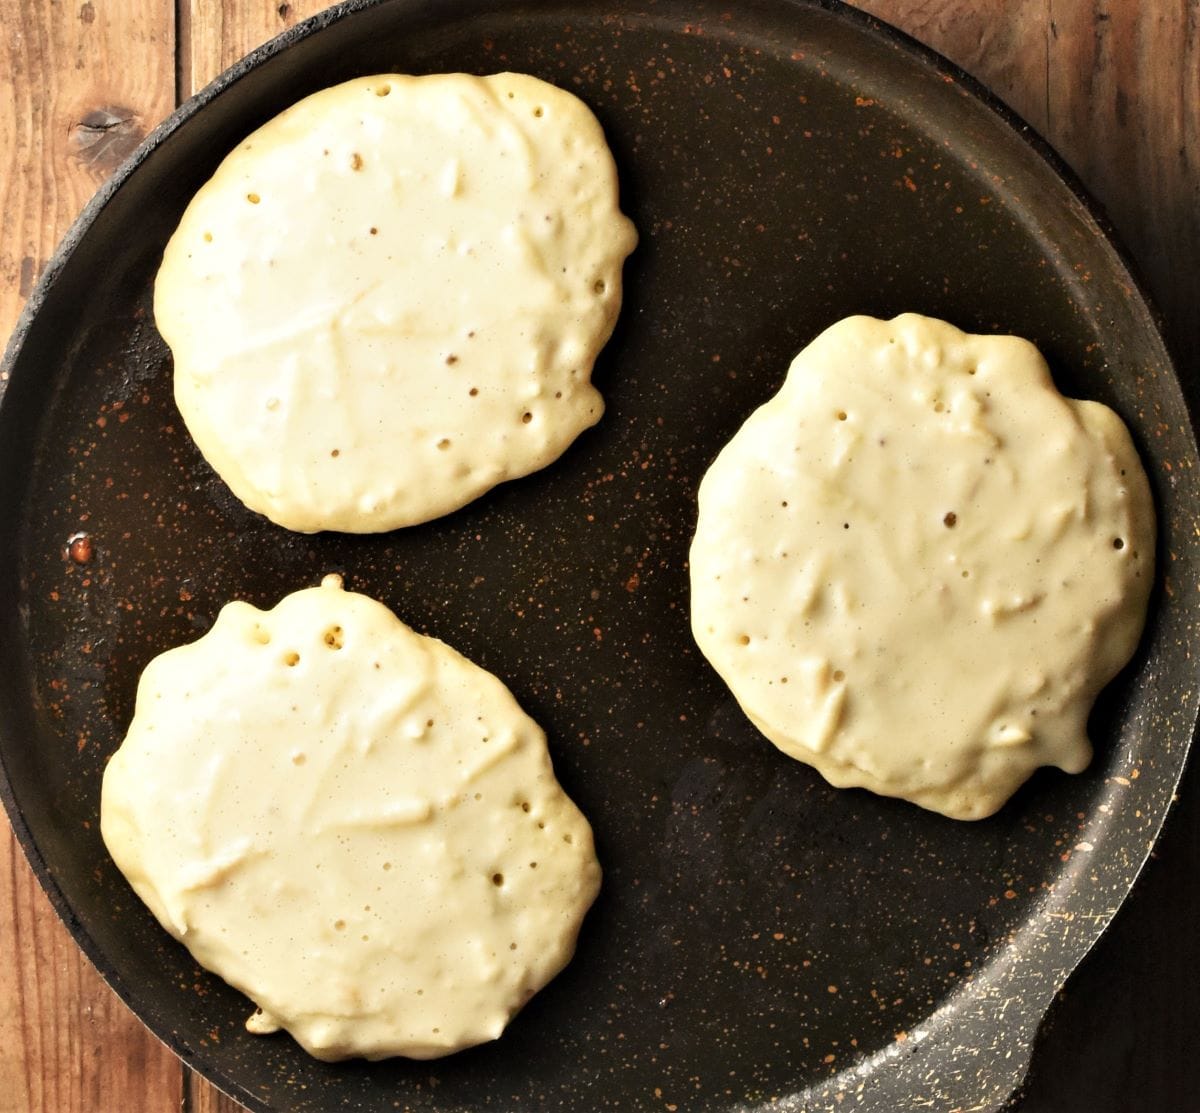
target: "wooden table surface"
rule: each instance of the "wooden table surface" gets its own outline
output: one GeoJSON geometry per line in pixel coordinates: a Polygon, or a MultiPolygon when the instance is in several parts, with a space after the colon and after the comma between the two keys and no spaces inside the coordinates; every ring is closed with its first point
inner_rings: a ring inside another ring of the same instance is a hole
{"type": "MultiPolygon", "coordinates": [[[[1166,318],[1169,341],[1200,399],[1200,0],[859,0],[862,6],[946,54],[994,90],[1058,149],[1108,211],[1166,318]]],[[[59,237],[100,184],[161,118],[247,50],[324,6],[316,0],[0,0],[0,215],[0,336],[6,336],[59,237]]],[[[1192,769],[1159,849],[1133,899],[1061,996],[1039,1044],[1021,1113],[1185,1113],[1200,1108],[1200,1022],[1194,997],[1200,985],[1200,885],[1200,780],[1192,769]]],[[[0,821],[0,1113],[154,1113],[171,1110],[231,1113],[239,1107],[192,1074],[145,1030],[104,984],[57,919],[6,825],[0,821]]]]}

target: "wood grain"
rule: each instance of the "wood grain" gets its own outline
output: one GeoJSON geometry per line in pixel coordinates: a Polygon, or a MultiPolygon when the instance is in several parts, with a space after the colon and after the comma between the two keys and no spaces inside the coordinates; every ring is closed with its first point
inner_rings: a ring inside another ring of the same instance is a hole
{"type": "MultiPolygon", "coordinates": [[[[993,7],[946,0],[862,0],[860,6],[903,27],[977,76],[1031,123],[1069,163],[1109,215],[1163,316],[1167,338],[1188,381],[1194,414],[1200,397],[1195,371],[1200,361],[1200,138],[1200,0],[998,0],[993,7]]],[[[1200,964],[1200,935],[1193,927],[1200,915],[1200,771],[1194,761],[1157,849],[1130,902],[1061,994],[1040,1039],[1020,1113],[1085,1113],[1197,1109],[1200,1069],[1192,1050],[1198,1031],[1189,995],[1175,979],[1193,984],[1200,964]]]]}
{"type": "MultiPolygon", "coordinates": [[[[0,334],[6,337],[55,244],[87,200],[149,129],[172,108],[174,99],[174,25],[172,4],[163,0],[100,0],[48,5],[0,0],[0,87],[6,92],[0,107],[0,211],[5,215],[0,250],[0,334]]],[[[59,922],[5,823],[0,823],[0,1081],[0,1113],[27,1113],[178,1108],[182,1087],[178,1062],[116,999],[59,922]]]]}
{"type": "Polygon", "coordinates": [[[0,107],[0,149],[5,155],[0,173],[0,210],[6,218],[0,249],[0,331],[7,336],[24,301],[59,238],[93,193],[153,125],[170,111],[174,102],[174,21],[171,0],[85,0],[81,3],[30,4],[17,0],[0,0],[0,86],[7,92],[0,107]]]}
{"type": "Polygon", "coordinates": [[[1194,322],[1200,276],[1195,260],[1200,256],[1200,6],[1200,0],[1156,0],[1151,4],[1120,0],[994,0],[993,4],[948,0],[857,0],[857,6],[909,32],[977,77],[1037,130],[1071,166],[1109,215],[1132,254],[1168,324],[1169,338],[1183,366],[1194,366],[1200,355],[1200,330],[1194,322]]]}
{"type": "Polygon", "coordinates": [[[1200,194],[1200,0],[1168,0],[1142,5],[1107,1],[1084,5],[1070,0],[1052,0],[1049,63],[1052,142],[1102,203],[1139,264],[1158,306],[1164,310],[1181,365],[1194,367],[1200,352],[1195,310],[1200,282],[1196,261],[1200,254],[1200,194]]]}
{"type": "MultiPolygon", "coordinates": [[[[322,0],[298,0],[264,3],[260,0],[226,0],[219,4],[203,0],[186,0],[181,6],[180,35],[182,44],[178,82],[181,98],[192,95],[249,51],[291,26],[326,7],[322,0]]],[[[236,1113],[243,1107],[188,1070],[184,1079],[186,1113],[236,1113]]]]}
{"type": "Polygon", "coordinates": [[[185,1068],[183,1113],[242,1113],[244,1107],[240,1104],[222,1093],[198,1075],[185,1068]]]}
{"type": "Polygon", "coordinates": [[[180,87],[186,97],[197,91],[243,55],[287,28],[328,6],[320,0],[291,0],[287,2],[264,2],[260,0],[226,0],[219,4],[204,0],[184,0],[181,10],[181,42],[185,43],[180,62],[180,87]]]}
{"type": "MultiPolygon", "coordinates": [[[[961,0],[858,0],[855,5],[928,45],[983,82],[1038,131],[1045,132],[1048,118],[1048,53],[1050,34],[1050,0],[994,0],[990,3],[965,3],[961,0]]],[[[1082,10],[1092,7],[1081,0],[1059,0],[1082,10]]]]}
{"type": "MultiPolygon", "coordinates": [[[[1200,267],[1200,0],[859,0],[858,5],[941,51],[989,86],[1053,144],[1104,205],[1133,253],[1166,320],[1169,337],[1184,368],[1200,366],[1200,267]]],[[[0,86],[7,94],[0,108],[0,212],[0,334],[6,335],[43,264],[69,222],[128,149],[174,106],[254,46],[324,6],[315,0],[72,0],[50,3],[0,0],[0,86]]],[[[1200,799],[1193,775],[1139,895],[1067,988],[1041,1047],[1020,1113],[1119,1113],[1136,1108],[1173,1109],[1200,1090],[1200,1073],[1186,1033],[1163,1009],[1175,996],[1164,954],[1191,977],[1200,965],[1200,936],[1190,927],[1200,915],[1200,799]],[[1092,1038],[1118,1056],[1100,1062],[1074,1051],[1092,1038]]],[[[233,1112],[240,1107],[188,1072],[144,1030],[103,984],[59,923],[6,827],[0,828],[0,1113],[233,1112]]]]}
{"type": "Polygon", "coordinates": [[[174,1055],[148,1033],[102,981],[54,913],[5,823],[0,838],[0,945],[4,951],[0,977],[0,1112],[14,1113],[96,1113],[126,1109],[178,1109],[181,1096],[180,1068],[174,1055]],[[136,1093],[137,1105],[129,1104],[136,1093]]]}

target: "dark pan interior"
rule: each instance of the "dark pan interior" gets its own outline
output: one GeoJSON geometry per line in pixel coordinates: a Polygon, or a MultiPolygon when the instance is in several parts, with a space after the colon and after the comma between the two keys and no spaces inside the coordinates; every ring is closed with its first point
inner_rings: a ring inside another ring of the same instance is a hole
{"type": "Polygon", "coordinates": [[[8,355],[11,378],[0,414],[0,728],[6,804],[33,864],[80,943],[128,1003],[194,1067],[256,1110],[752,1109],[791,1095],[790,1108],[997,1108],[1021,1078],[1043,1008],[1121,902],[1161,825],[1196,719],[1196,447],[1177,379],[1151,313],[1096,216],[1024,134],[951,67],[845,9],[807,3],[512,3],[387,1],[335,11],[253,56],[158,132],[72,234],[39,291],[8,355]],[[969,330],[1018,332],[1041,346],[1065,392],[1109,402],[1130,422],[1151,478],[1161,518],[1160,574],[1143,648],[1092,716],[1097,759],[1083,776],[1041,772],[997,817],[971,826],[856,791],[838,792],[759,738],[690,641],[686,563],[697,482],[719,446],[778,385],[793,354],[828,323],[855,311],[887,316],[907,309],[944,317],[969,330]],[[429,525],[378,537],[294,536],[245,511],[199,457],[172,405],[169,357],[152,324],[149,290],[161,250],[186,201],[240,137],[304,93],[371,71],[526,70],[580,94],[602,119],[622,172],[623,203],[643,237],[628,266],[624,315],[595,372],[609,411],[557,464],[429,525]],[[129,718],[139,669],[159,650],[200,635],[231,597],[266,605],[332,570],[501,676],[548,732],[559,776],[595,825],[606,881],[572,965],[524,1011],[498,1043],[433,1063],[317,1064],[285,1038],[245,1034],[246,1001],[205,972],[151,920],[107,858],[97,828],[100,775],[129,718]],[[67,559],[67,540],[82,529],[94,542],[89,564],[67,559]]]}

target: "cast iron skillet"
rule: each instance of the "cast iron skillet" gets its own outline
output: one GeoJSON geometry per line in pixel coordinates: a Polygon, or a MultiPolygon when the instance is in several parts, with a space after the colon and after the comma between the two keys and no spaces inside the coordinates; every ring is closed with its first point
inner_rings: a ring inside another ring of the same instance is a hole
{"type": "Polygon", "coordinates": [[[1197,609],[1197,450],[1175,373],[1152,315],[1100,218],[1042,145],[963,74],[901,36],[835,4],[755,1],[729,11],[707,0],[519,2],[386,0],[341,6],[286,34],[237,65],[160,127],[82,215],[33,296],[4,362],[11,376],[1,410],[0,738],[5,804],[34,869],[80,944],[127,1003],[191,1065],[254,1110],[759,1108],[778,1098],[786,1109],[994,1110],[1020,1082],[1046,1005],[1124,899],[1159,828],[1184,762],[1197,711],[1197,667],[1188,656],[1197,609]],[[794,352],[837,317],[929,312],[972,330],[1017,332],[1041,345],[1066,392],[1109,402],[1130,422],[1153,484],[1161,521],[1160,576],[1142,649],[1093,714],[1096,761],[1081,777],[1041,773],[995,818],[969,826],[857,791],[838,792],[759,738],[690,642],[685,561],[697,482],[717,449],[778,385],[794,352]],[[244,511],[200,458],[172,407],[169,357],[152,324],[149,291],[161,249],[188,198],[241,136],[302,95],[347,77],[381,71],[497,70],[528,70],[580,94],[601,117],[622,171],[623,203],[641,230],[620,324],[596,371],[609,411],[557,464],[432,524],[375,538],[291,535],[244,511]],[[99,776],[129,719],[138,671],[155,652],[200,634],[230,597],[265,605],[332,570],[501,676],[548,730],[560,778],[594,823],[607,878],[572,965],[493,1044],[436,1063],[316,1064],[284,1038],[245,1034],[246,1001],[197,967],[153,922],[109,862],[97,832],[99,776]],[[81,529],[91,536],[91,561],[70,560],[67,541],[81,529]]]}

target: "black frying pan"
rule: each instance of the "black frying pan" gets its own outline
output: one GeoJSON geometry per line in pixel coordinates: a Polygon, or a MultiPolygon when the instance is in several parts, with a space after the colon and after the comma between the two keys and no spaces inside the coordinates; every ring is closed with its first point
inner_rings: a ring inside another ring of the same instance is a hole
{"type": "Polygon", "coordinates": [[[909,41],[834,3],[748,2],[731,11],[707,0],[589,3],[384,0],[339,7],[260,49],[170,118],[87,208],[35,290],[4,363],[11,376],[0,411],[0,647],[0,747],[5,805],[36,872],[80,944],[128,1004],[193,1067],[254,1109],[757,1109],[780,1097],[788,1109],[996,1109],[1020,1081],[1045,1007],[1129,891],[1170,803],[1197,716],[1197,667],[1188,654],[1197,613],[1197,449],[1175,374],[1152,315],[1097,214],[1036,139],[958,71],[909,41]],[[1042,772],[995,818],[969,826],[857,791],[839,792],[759,738],[690,642],[685,561],[697,482],[718,447],[779,383],[794,351],[841,315],[905,310],[942,316],[969,330],[1018,332],[1043,348],[1064,391],[1109,402],[1130,422],[1154,486],[1161,520],[1160,579],[1142,649],[1093,714],[1094,765],[1078,778],[1042,772]],[[315,88],[370,71],[527,70],[579,93],[601,117],[621,168],[624,205],[641,230],[619,328],[596,369],[609,411],[557,464],[430,525],[379,537],[293,536],[244,511],[199,457],[172,406],[169,357],[151,322],[150,287],[163,245],[190,195],[245,133],[315,88]],[[138,671],[155,652],[198,635],[233,596],[266,605],[331,570],[500,675],[548,730],[560,779],[594,822],[607,879],[572,966],[529,1005],[499,1042],[439,1062],[327,1065],[308,1060],[286,1037],[254,1038],[242,1031],[248,1003],[195,965],[154,923],[107,859],[97,829],[99,777],[129,718],[138,671]]]}

